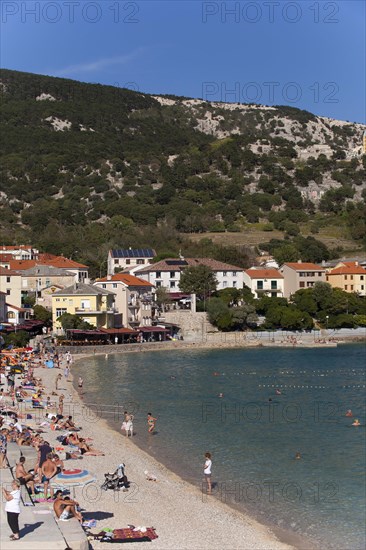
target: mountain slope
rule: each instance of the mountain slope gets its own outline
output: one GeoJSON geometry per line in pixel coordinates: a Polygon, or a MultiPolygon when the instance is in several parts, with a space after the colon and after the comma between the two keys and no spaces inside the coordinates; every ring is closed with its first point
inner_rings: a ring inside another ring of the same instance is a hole
{"type": "Polygon", "coordinates": [[[251,105],[215,103],[169,96],[153,96],[128,90],[12,71],[3,69],[0,74],[2,143],[1,148],[0,199],[2,236],[28,229],[31,234],[39,236],[52,224],[82,227],[94,222],[126,228],[167,224],[181,232],[240,230],[245,223],[266,221],[289,233],[298,231],[296,224],[313,219],[317,211],[345,221],[354,239],[362,240],[365,234],[363,222],[366,176],[366,160],[362,153],[362,137],[365,127],[359,124],[331,120],[287,106],[270,107],[251,105]]]}

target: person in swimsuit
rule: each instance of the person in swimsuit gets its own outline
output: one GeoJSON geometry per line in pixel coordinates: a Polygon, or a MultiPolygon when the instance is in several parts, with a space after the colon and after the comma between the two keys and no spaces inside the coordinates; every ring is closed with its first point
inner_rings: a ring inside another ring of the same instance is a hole
{"type": "Polygon", "coordinates": [[[15,471],[15,475],[16,479],[21,483],[19,484],[27,486],[31,489],[31,494],[35,494],[34,477],[34,475],[29,473],[25,470],[24,464],[26,460],[24,456],[21,456],[18,463],[17,463],[15,471]]]}
{"type": "Polygon", "coordinates": [[[150,412],[147,414],[148,432],[152,434],[155,428],[155,423],[157,419],[158,418],[154,418],[150,412]]]}
{"type": "Polygon", "coordinates": [[[52,460],[53,456],[51,453],[49,453],[46,460],[43,464],[41,468],[41,481],[44,487],[44,497],[47,501],[48,495],[48,487],[50,487],[50,498],[53,498],[53,489],[49,482],[57,473],[57,467],[52,460]]]}
{"type": "Polygon", "coordinates": [[[208,452],[205,453],[204,474],[207,485],[207,494],[211,494],[212,490],[211,475],[212,462],[211,458],[211,454],[208,452]]]}
{"type": "Polygon", "coordinates": [[[77,501],[73,500],[66,496],[64,497],[61,490],[58,490],[55,494],[55,499],[53,507],[56,515],[61,521],[65,521],[74,517],[81,523],[83,520],[82,515],[78,512],[76,508],[79,504],[77,501]]]}
{"type": "Polygon", "coordinates": [[[348,409],[345,415],[347,417],[353,417],[353,414],[351,409],[348,409]]]}
{"type": "Polygon", "coordinates": [[[352,426],[360,426],[361,424],[359,420],[357,419],[356,418],[352,424],[352,426]]]}

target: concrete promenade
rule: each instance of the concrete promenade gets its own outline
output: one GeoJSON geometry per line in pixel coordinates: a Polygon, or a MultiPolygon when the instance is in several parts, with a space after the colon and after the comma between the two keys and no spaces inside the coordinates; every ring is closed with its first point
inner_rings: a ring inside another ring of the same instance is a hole
{"type": "MultiPolygon", "coordinates": [[[[53,509],[52,503],[37,503],[33,506],[26,489],[22,485],[21,490],[22,497],[21,510],[19,518],[20,534],[21,538],[17,541],[10,540],[11,531],[7,523],[7,517],[4,508],[6,502],[1,490],[0,531],[0,550],[64,550],[68,548],[75,550],[86,550],[90,547],[84,531],[76,519],[72,519],[66,522],[60,522],[56,519],[53,509]]],[[[9,443],[7,455],[9,467],[0,471],[0,479],[1,487],[10,490],[13,477],[11,469],[19,459],[22,451],[26,457],[26,468],[32,468],[36,460],[36,452],[34,448],[20,447],[14,443],[9,443]]]]}

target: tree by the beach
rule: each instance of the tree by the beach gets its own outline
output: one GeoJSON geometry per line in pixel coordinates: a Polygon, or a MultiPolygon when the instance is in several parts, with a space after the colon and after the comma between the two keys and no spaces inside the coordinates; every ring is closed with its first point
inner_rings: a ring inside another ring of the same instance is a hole
{"type": "Polygon", "coordinates": [[[166,288],[164,287],[159,287],[156,289],[155,300],[157,305],[161,308],[164,313],[165,309],[165,306],[172,302],[170,295],[170,294],[166,288]]]}
{"type": "Polygon", "coordinates": [[[214,273],[210,267],[203,265],[189,267],[183,271],[179,284],[181,291],[189,294],[195,293],[199,299],[203,300],[208,298],[212,293],[216,291],[217,285],[217,280],[214,273]]]}
{"type": "Polygon", "coordinates": [[[43,322],[46,323],[50,322],[52,318],[52,312],[48,310],[42,306],[38,304],[33,306],[33,310],[34,314],[34,318],[43,322]]]}

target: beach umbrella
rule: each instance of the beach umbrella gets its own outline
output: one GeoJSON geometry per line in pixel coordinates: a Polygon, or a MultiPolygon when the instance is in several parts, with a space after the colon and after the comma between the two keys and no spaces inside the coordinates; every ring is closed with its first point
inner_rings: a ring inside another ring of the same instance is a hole
{"type": "Polygon", "coordinates": [[[50,481],[52,487],[59,489],[68,489],[77,487],[81,487],[93,482],[96,481],[96,477],[87,470],[74,469],[72,470],[65,470],[53,477],[50,481]]]}

